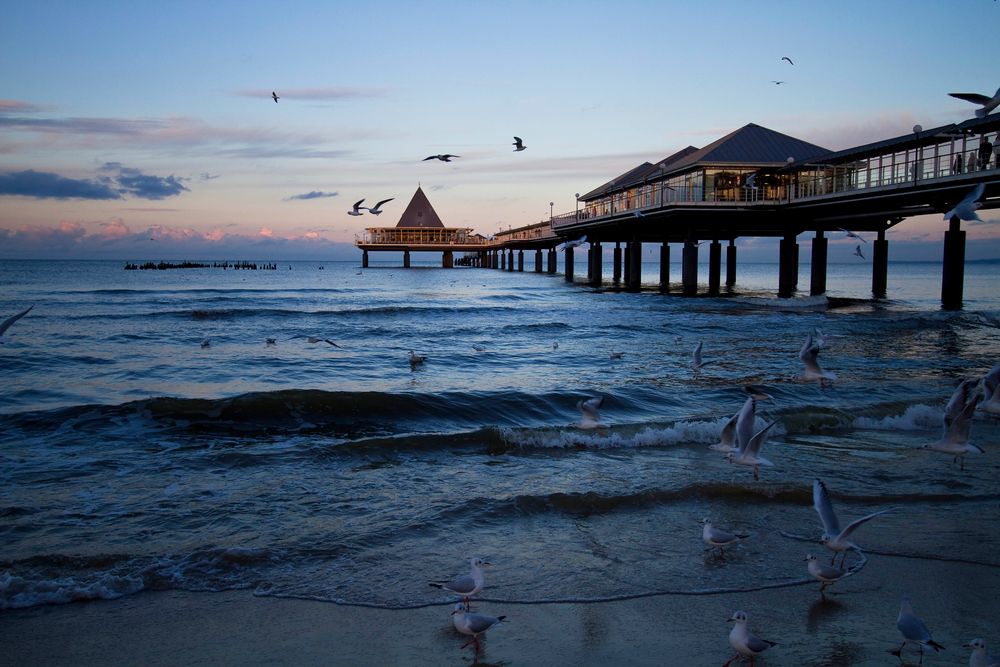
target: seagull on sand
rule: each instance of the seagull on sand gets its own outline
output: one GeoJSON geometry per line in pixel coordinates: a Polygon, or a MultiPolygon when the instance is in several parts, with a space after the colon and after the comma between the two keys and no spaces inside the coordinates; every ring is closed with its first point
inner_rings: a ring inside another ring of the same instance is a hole
{"type": "Polygon", "coordinates": [[[348,214],[354,216],[359,216],[363,215],[362,210],[366,210],[361,205],[365,199],[361,199],[353,205],[353,209],[348,211],[348,214]]]}
{"type": "Polygon", "coordinates": [[[860,551],[859,546],[848,540],[850,536],[861,525],[874,518],[893,510],[890,508],[869,514],[854,521],[841,531],[841,529],[825,484],[818,477],[813,484],[813,505],[823,525],[824,531],[820,541],[825,546],[834,552],[830,565],[833,565],[838,554],[843,554],[841,568],[846,558],[846,551],[852,548],[860,551]]]}
{"type": "Polygon", "coordinates": [[[985,183],[979,183],[953,208],[944,214],[944,220],[950,220],[954,215],[965,221],[977,221],[982,222],[978,215],[977,210],[983,205],[978,201],[984,193],[985,183]]]}
{"type": "Polygon", "coordinates": [[[985,95],[974,93],[949,93],[950,96],[975,104],[981,105],[980,109],[975,110],[975,117],[980,118],[985,117],[1000,105],[1000,90],[999,88],[992,98],[985,95]]]}
{"type": "Polygon", "coordinates": [[[794,65],[794,62],[788,57],[786,56],[784,56],[780,59],[786,61],[791,65],[794,65]]]}
{"type": "Polygon", "coordinates": [[[379,201],[374,207],[368,207],[367,210],[372,214],[376,216],[382,214],[381,206],[386,203],[393,200],[395,198],[390,198],[383,200],[379,201]]]}
{"type": "Polygon", "coordinates": [[[751,667],[754,665],[755,657],[769,648],[778,645],[775,642],[758,638],[750,633],[747,626],[747,615],[744,611],[736,610],[728,621],[736,623],[729,634],[729,643],[736,652],[722,667],[728,667],[734,660],[749,657],[751,667]]]}
{"type": "Polygon", "coordinates": [[[849,575],[846,570],[820,563],[816,555],[809,553],[806,557],[808,571],[811,576],[821,582],[821,586],[820,590],[821,596],[825,597],[825,589],[832,584],[849,575]]]}
{"type": "Polygon", "coordinates": [[[469,612],[463,603],[457,603],[451,614],[454,628],[461,633],[473,637],[461,647],[463,649],[474,643],[476,654],[481,650],[478,637],[492,627],[502,622],[507,616],[493,617],[469,612]]]}
{"type": "Polygon", "coordinates": [[[29,313],[33,309],[33,305],[20,312],[5,319],[0,325],[0,345],[5,342],[3,338],[6,331],[17,321],[29,313]]]}
{"type": "Polygon", "coordinates": [[[343,347],[328,339],[315,337],[313,336],[307,336],[307,342],[311,344],[317,344],[315,343],[325,342],[334,347],[341,348],[343,347]]]}
{"type": "Polygon", "coordinates": [[[462,156],[450,154],[439,154],[437,155],[432,155],[425,158],[421,161],[426,161],[436,159],[445,162],[450,162],[452,158],[457,158],[462,156]]]}
{"type": "Polygon", "coordinates": [[[512,145],[515,147],[513,152],[518,152],[522,151],[526,149],[526,147],[523,143],[521,137],[514,136],[514,142],[512,145]]]}
{"type": "Polygon", "coordinates": [[[897,618],[897,627],[904,639],[900,647],[890,653],[901,658],[901,653],[907,642],[917,644],[920,650],[921,662],[923,657],[923,650],[925,646],[932,648],[936,651],[944,650],[943,646],[934,641],[929,630],[922,620],[914,614],[909,597],[904,596],[901,601],[899,614],[897,618]]]}
{"type": "Polygon", "coordinates": [[[724,547],[735,544],[750,536],[745,533],[730,533],[713,527],[712,523],[707,517],[700,522],[703,524],[702,541],[711,548],[719,548],[718,556],[724,559],[724,547]]]}
{"type": "Polygon", "coordinates": [[[805,367],[804,372],[799,378],[806,381],[811,381],[818,380],[820,384],[821,388],[825,388],[828,382],[836,381],[837,377],[835,373],[823,371],[818,361],[818,356],[821,348],[815,344],[812,335],[809,335],[799,352],[799,358],[805,367]]]}
{"type": "Polygon", "coordinates": [[[727,460],[731,463],[742,465],[751,466],[754,479],[759,481],[759,467],[762,465],[773,467],[773,463],[767,459],[758,455],[767,437],[767,432],[778,422],[772,422],[756,433],[745,445],[741,445],[740,449],[727,455],[727,460]]]}
{"type": "Polygon", "coordinates": [[[716,363],[717,360],[704,361],[702,356],[703,346],[703,341],[699,341],[692,353],[692,367],[695,371],[699,371],[705,366],[711,363],[716,363]]]}
{"type": "Polygon", "coordinates": [[[845,228],[840,227],[836,229],[842,232],[845,234],[845,238],[853,238],[865,243],[867,243],[867,240],[856,233],[852,231],[845,228]]]}
{"type": "Polygon", "coordinates": [[[943,438],[932,444],[923,446],[924,448],[951,454],[960,464],[960,469],[964,470],[964,456],[971,453],[981,454],[985,453],[983,449],[969,441],[971,422],[982,396],[978,389],[978,382],[974,380],[964,380],[953,394],[945,410],[943,438]]]}
{"type": "Polygon", "coordinates": [[[276,94],[276,92],[272,91],[272,97],[275,103],[277,103],[280,98],[276,94]]]}
{"type": "Polygon", "coordinates": [[[449,581],[432,581],[427,583],[431,586],[463,596],[466,608],[468,608],[470,597],[481,591],[485,583],[482,567],[490,565],[490,563],[474,556],[470,561],[471,569],[470,573],[466,575],[460,575],[449,581]]]}
{"type": "Polygon", "coordinates": [[[605,425],[600,422],[600,416],[599,411],[603,404],[604,396],[599,396],[577,402],[576,407],[581,413],[581,420],[577,425],[579,428],[587,430],[604,428],[605,425]]]}
{"type": "Polygon", "coordinates": [[[1000,658],[986,653],[986,644],[984,640],[980,638],[975,638],[962,647],[973,648],[969,661],[969,667],[1000,667],[1000,658]]]}

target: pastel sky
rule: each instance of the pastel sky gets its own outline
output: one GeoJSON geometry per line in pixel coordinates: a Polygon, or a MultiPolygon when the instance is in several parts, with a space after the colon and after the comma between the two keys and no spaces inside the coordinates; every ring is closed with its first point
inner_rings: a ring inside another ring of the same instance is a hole
{"type": "MultiPolygon", "coordinates": [[[[574,210],[574,193],[587,191],[645,160],[654,161],[690,144],[701,147],[750,121],[835,150],[971,117],[973,105],[948,97],[947,92],[993,93],[1000,84],[1000,3],[991,0],[839,2],[438,2],[53,2],[5,3],[0,38],[0,257],[337,259],[359,254],[349,244],[366,225],[394,225],[419,183],[446,224],[489,232],[547,219],[552,201],[556,213],[574,210]],[[380,218],[347,216],[353,202],[391,198],[380,218]],[[444,151],[463,156],[451,164],[421,159],[444,151]],[[523,137],[527,151],[512,153],[513,135],[523,137]]],[[[939,258],[943,221],[930,216],[901,223],[890,235],[909,258],[939,258]]],[[[969,257],[1000,257],[1000,221],[996,212],[985,213],[986,224],[969,225],[969,257]]]]}

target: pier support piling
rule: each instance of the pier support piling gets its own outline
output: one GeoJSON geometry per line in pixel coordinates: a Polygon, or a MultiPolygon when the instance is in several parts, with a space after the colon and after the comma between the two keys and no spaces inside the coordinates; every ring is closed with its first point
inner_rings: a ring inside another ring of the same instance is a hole
{"type": "Polygon", "coordinates": [[[404,268],[410,268],[410,250],[404,250],[403,259],[403,264],[404,268]]]}
{"type": "Polygon", "coordinates": [[[362,263],[362,268],[368,268],[369,264],[369,259],[368,252],[367,250],[363,250],[362,263]]]}
{"type": "Polygon", "coordinates": [[[442,255],[442,268],[454,268],[454,260],[453,251],[444,251],[442,255]]]}
{"type": "Polygon", "coordinates": [[[613,282],[618,285],[621,281],[622,275],[622,253],[620,245],[620,242],[616,242],[613,252],[613,282]]]}
{"type": "Polygon", "coordinates": [[[823,230],[818,230],[812,242],[811,257],[810,295],[816,296],[826,293],[827,272],[828,240],[825,236],[823,230]]]}
{"type": "Polygon", "coordinates": [[[779,275],[778,298],[791,298],[796,288],[798,271],[796,234],[789,233],[780,241],[779,250],[779,275]]]}
{"type": "Polygon", "coordinates": [[[507,265],[507,272],[514,272],[514,253],[512,248],[508,250],[507,265]]]}
{"type": "Polygon", "coordinates": [[[873,243],[872,276],[872,292],[874,297],[879,298],[885,298],[887,293],[888,251],[888,242],[885,237],[885,230],[879,230],[877,238],[873,243]]]}
{"type": "Polygon", "coordinates": [[[632,241],[627,244],[628,264],[629,269],[626,284],[626,291],[633,292],[640,292],[641,284],[642,243],[638,241],[632,241]]]}
{"type": "Polygon", "coordinates": [[[542,249],[536,249],[535,260],[535,266],[534,270],[537,274],[542,272],[542,249]]]}
{"type": "Polygon", "coordinates": [[[670,266],[670,251],[668,242],[662,242],[660,250],[660,276],[659,289],[661,293],[665,293],[669,292],[670,266]]]}
{"type": "Polygon", "coordinates": [[[944,235],[941,300],[942,306],[945,310],[960,310],[962,306],[964,286],[964,265],[966,232],[960,228],[960,217],[952,216],[949,222],[949,228],[944,235]]]}
{"type": "Polygon", "coordinates": [[[600,242],[591,244],[591,258],[589,276],[590,274],[590,285],[594,287],[600,287],[602,284],[602,274],[603,270],[602,261],[602,256],[603,250],[600,242]]]}
{"type": "Polygon", "coordinates": [[[726,260],[726,287],[731,288],[735,286],[736,282],[737,253],[737,249],[735,245],[735,239],[730,239],[727,247],[726,260]]]}
{"type": "Polygon", "coordinates": [[[718,240],[713,240],[709,247],[709,294],[714,296],[719,294],[720,289],[721,269],[721,245],[718,240]]]}
{"type": "Polygon", "coordinates": [[[564,261],[565,267],[565,280],[568,282],[573,282],[574,278],[573,273],[574,266],[573,265],[573,255],[574,251],[573,247],[567,247],[565,250],[565,257],[564,261]]]}
{"type": "Polygon", "coordinates": [[[697,273],[698,251],[698,242],[690,237],[684,244],[682,255],[682,285],[683,289],[682,294],[687,297],[692,297],[697,295],[697,273]]]}
{"type": "Polygon", "coordinates": [[[555,248],[551,248],[548,250],[547,265],[547,274],[555,274],[557,271],[557,252],[555,248]]]}
{"type": "Polygon", "coordinates": [[[518,264],[517,264],[519,273],[524,271],[524,251],[519,249],[518,254],[518,264]]]}

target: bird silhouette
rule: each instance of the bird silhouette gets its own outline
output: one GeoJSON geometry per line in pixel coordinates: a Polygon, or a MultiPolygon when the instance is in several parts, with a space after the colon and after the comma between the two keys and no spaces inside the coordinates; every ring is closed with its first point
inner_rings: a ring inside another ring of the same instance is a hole
{"type": "Polygon", "coordinates": [[[276,92],[272,91],[272,97],[275,103],[277,103],[280,98],[276,94],[276,92]]]}
{"type": "Polygon", "coordinates": [[[794,65],[794,63],[789,57],[785,56],[780,59],[786,61],[791,65],[794,65]]]}
{"type": "Polygon", "coordinates": [[[526,147],[523,143],[522,139],[520,137],[514,136],[514,143],[511,145],[515,146],[514,152],[518,152],[522,151],[526,149],[526,147]]]}
{"type": "Polygon", "coordinates": [[[432,155],[425,158],[421,161],[426,161],[430,160],[435,159],[445,162],[450,162],[452,158],[457,158],[462,156],[450,154],[439,154],[437,155],[432,155]]]}
{"type": "Polygon", "coordinates": [[[348,210],[348,214],[354,216],[359,216],[363,215],[362,211],[364,207],[359,206],[363,203],[364,199],[361,199],[354,204],[352,210],[348,210]]]}

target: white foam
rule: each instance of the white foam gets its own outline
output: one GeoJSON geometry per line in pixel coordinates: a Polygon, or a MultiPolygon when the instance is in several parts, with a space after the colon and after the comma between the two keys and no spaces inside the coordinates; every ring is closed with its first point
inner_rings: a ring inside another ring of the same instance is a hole
{"type": "Polygon", "coordinates": [[[738,297],[733,300],[736,302],[755,306],[782,309],[795,308],[793,309],[808,308],[824,308],[828,306],[828,300],[826,296],[811,296],[807,297],[779,298],[749,297],[738,297]]]}
{"type": "Polygon", "coordinates": [[[878,418],[868,417],[860,417],[853,420],[852,427],[876,430],[898,430],[917,431],[930,430],[941,426],[943,417],[941,409],[922,404],[916,404],[908,407],[903,414],[878,418]]]}
{"type": "Polygon", "coordinates": [[[112,575],[104,575],[91,583],[82,583],[71,577],[55,579],[31,580],[5,572],[0,578],[0,609],[23,608],[46,604],[63,604],[79,600],[114,599],[140,591],[144,586],[141,578],[132,576],[121,577],[112,575]]]}

